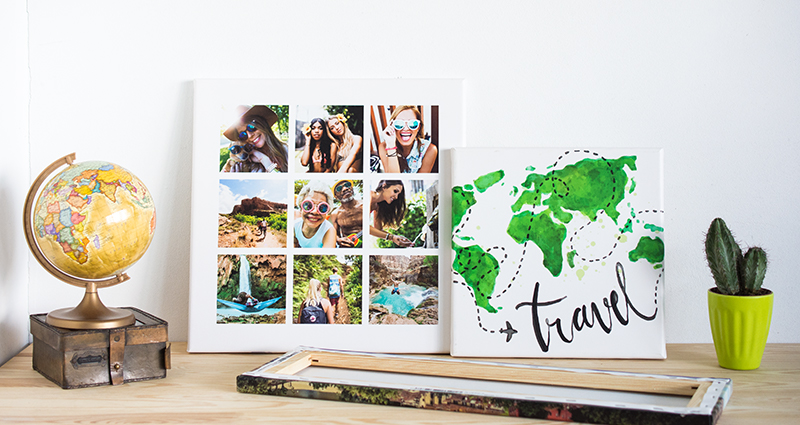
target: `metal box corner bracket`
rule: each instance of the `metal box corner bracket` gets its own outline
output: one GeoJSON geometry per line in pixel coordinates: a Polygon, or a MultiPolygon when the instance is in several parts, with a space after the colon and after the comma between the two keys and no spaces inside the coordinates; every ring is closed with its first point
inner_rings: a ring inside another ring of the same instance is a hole
{"type": "Polygon", "coordinates": [[[254,370],[237,376],[237,390],[241,392],[379,404],[441,410],[603,424],[622,420],[631,424],[667,423],[708,425],[716,423],[731,393],[731,379],[701,378],[500,363],[339,351],[301,347],[254,370]]]}
{"type": "Polygon", "coordinates": [[[35,314],[30,316],[31,330],[33,337],[33,368],[38,372],[61,387],[67,389],[106,385],[113,385],[144,380],[166,378],[166,370],[170,368],[170,346],[168,342],[168,323],[163,320],[133,307],[125,307],[134,313],[135,323],[129,326],[111,329],[83,330],[71,330],[52,326],[46,323],[46,314],[35,314]]]}

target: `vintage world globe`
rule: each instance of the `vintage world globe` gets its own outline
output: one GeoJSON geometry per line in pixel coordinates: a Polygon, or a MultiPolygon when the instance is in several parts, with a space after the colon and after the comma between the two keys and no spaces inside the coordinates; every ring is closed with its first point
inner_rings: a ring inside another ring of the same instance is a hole
{"type": "Polygon", "coordinates": [[[30,213],[33,233],[40,252],[55,267],[66,274],[83,279],[98,280],[119,275],[141,258],[151,243],[156,225],[155,207],[150,193],[140,179],[121,166],[105,161],[87,161],[73,164],[57,174],[44,185],[30,213]]]}
{"type": "Polygon", "coordinates": [[[115,285],[130,279],[124,271],[142,257],[152,241],[156,220],[154,203],[149,191],[137,177],[119,165],[103,161],[74,162],[76,154],[72,153],[57,160],[42,171],[32,184],[25,201],[23,219],[25,237],[34,257],[47,272],[66,283],[85,288],[84,298],[76,307],[53,310],[46,317],[46,324],[69,329],[108,329],[135,325],[135,314],[131,308],[108,308],[99,299],[98,289],[115,285]],[[69,167],[59,171],[65,164],[69,167]],[[45,183],[51,175],[56,175],[45,183]]]}

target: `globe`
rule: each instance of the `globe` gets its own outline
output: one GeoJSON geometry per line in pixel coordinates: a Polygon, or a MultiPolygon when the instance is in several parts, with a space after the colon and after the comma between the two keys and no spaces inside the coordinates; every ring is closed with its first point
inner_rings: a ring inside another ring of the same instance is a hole
{"type": "Polygon", "coordinates": [[[88,161],[71,165],[51,179],[44,187],[36,202],[33,213],[34,234],[42,254],[56,267],[67,274],[86,279],[102,279],[120,274],[141,258],[151,243],[156,223],[155,207],[149,191],[137,177],[119,165],[102,161],[88,161]]]}
{"type": "Polygon", "coordinates": [[[76,308],[52,311],[46,320],[55,326],[77,329],[110,328],[133,324],[133,313],[122,309],[110,309],[104,306],[97,295],[97,288],[115,285],[129,279],[124,271],[139,260],[148,248],[153,238],[156,221],[155,205],[149,191],[139,178],[121,166],[106,161],[89,161],[73,164],[75,155],[71,154],[55,162],[42,172],[32,186],[26,200],[24,215],[26,238],[34,256],[49,273],[70,284],[87,288],[85,298],[76,308]],[[45,185],[41,183],[65,163],[70,166],[58,172],[45,185]],[[32,199],[41,186],[41,191],[34,204],[32,199]]]}

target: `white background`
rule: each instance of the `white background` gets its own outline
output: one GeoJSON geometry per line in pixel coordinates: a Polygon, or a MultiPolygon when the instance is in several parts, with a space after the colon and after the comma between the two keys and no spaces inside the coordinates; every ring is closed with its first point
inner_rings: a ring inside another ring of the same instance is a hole
{"type": "Polygon", "coordinates": [[[102,291],[107,305],[134,305],[168,321],[172,341],[187,338],[188,314],[192,116],[192,80],[200,78],[465,78],[466,146],[530,146],[661,147],[665,149],[666,264],[666,342],[711,342],[705,291],[713,284],[702,255],[703,234],[713,217],[722,215],[743,243],[764,245],[772,260],[764,285],[777,292],[769,342],[800,342],[795,305],[800,298],[796,272],[800,231],[795,212],[800,202],[800,4],[795,1],[515,1],[403,2],[347,1],[109,1],[7,0],[0,3],[0,137],[4,151],[0,159],[0,356],[3,362],[28,342],[28,315],[77,304],[82,294],[44,273],[27,252],[20,223],[23,200],[31,179],[54,159],[74,151],[80,160],[103,159],[120,163],[140,177],[153,193],[159,216],[157,235],[147,255],[129,271],[133,281],[102,291]]]}

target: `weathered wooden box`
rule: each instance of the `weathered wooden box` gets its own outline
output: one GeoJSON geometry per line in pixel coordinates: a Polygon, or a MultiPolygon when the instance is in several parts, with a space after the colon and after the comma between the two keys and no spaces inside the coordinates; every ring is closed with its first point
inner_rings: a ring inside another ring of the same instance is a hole
{"type": "Polygon", "coordinates": [[[166,372],[170,367],[170,350],[168,340],[168,326],[167,322],[135,308],[128,307],[124,308],[133,311],[136,321],[133,325],[112,329],[84,330],[72,330],[55,327],[46,323],[46,314],[31,315],[31,332],[33,336],[33,369],[63,388],[68,389],[106,385],[113,385],[144,380],[166,378],[166,372]]]}

